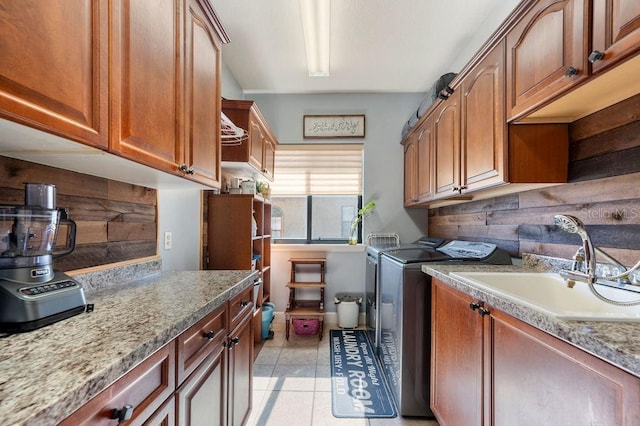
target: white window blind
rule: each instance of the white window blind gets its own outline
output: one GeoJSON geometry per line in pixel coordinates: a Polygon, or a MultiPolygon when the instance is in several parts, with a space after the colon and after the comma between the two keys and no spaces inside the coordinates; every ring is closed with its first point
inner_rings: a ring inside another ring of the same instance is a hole
{"type": "Polygon", "coordinates": [[[275,167],[274,180],[271,186],[273,195],[357,195],[362,194],[363,144],[282,144],[277,147],[275,155],[275,167]]]}

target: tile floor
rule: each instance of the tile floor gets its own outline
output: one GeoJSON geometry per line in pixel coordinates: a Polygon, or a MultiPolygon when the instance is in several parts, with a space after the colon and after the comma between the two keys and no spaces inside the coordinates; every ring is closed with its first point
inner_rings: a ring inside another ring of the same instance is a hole
{"type": "Polygon", "coordinates": [[[326,325],[322,341],[316,336],[297,336],[292,332],[288,342],[284,337],[284,324],[274,322],[272,327],[275,333],[274,338],[266,341],[257,355],[254,365],[253,398],[253,408],[248,426],[286,425],[307,426],[335,425],[366,426],[403,426],[407,425],[438,426],[438,422],[421,419],[407,419],[400,417],[393,419],[344,419],[332,417],[331,408],[331,387],[328,338],[330,325],[326,325]]]}

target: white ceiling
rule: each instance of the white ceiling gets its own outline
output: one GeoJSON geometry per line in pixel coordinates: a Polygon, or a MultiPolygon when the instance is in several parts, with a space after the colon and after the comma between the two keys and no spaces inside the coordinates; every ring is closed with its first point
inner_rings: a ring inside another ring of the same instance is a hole
{"type": "Polygon", "coordinates": [[[211,0],[231,42],[223,47],[223,61],[246,93],[385,92],[425,92],[440,75],[450,71],[458,72],[514,7],[519,0],[332,0],[331,5],[331,58],[329,77],[308,77],[299,4],[297,0],[211,0]]]}

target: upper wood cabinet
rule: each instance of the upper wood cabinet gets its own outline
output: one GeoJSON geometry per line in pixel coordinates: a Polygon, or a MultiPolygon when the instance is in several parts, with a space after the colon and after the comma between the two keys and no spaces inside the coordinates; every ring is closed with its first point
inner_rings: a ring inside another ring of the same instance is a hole
{"type": "Polygon", "coordinates": [[[185,18],[185,75],[184,134],[185,146],[183,163],[194,179],[211,186],[219,186],[221,181],[220,168],[221,155],[220,128],[221,104],[220,100],[221,86],[221,40],[212,24],[216,18],[207,7],[207,3],[196,0],[188,0],[185,18]]]}
{"type": "Polygon", "coordinates": [[[423,202],[429,200],[433,196],[434,186],[434,180],[433,176],[434,172],[434,131],[433,120],[426,120],[424,124],[419,127],[419,132],[417,136],[417,167],[418,171],[417,182],[417,202],[423,202]]]}
{"type": "Polygon", "coordinates": [[[264,140],[263,153],[263,173],[268,180],[273,180],[273,176],[275,167],[275,156],[277,140],[270,138],[264,140]]]}
{"type": "Polygon", "coordinates": [[[422,120],[417,129],[409,134],[405,140],[405,205],[425,205],[432,201],[447,202],[442,200],[467,200],[487,193],[487,189],[499,186],[504,186],[491,194],[512,192],[527,186],[566,182],[568,169],[568,128],[566,124],[542,124],[508,125],[506,121],[505,102],[505,43],[503,39],[487,52],[455,83],[452,94],[432,109],[422,120]],[[432,160],[424,156],[431,151],[432,160]],[[417,135],[421,135],[420,142],[414,140],[417,135]]]}
{"type": "Polygon", "coordinates": [[[111,74],[111,150],[125,157],[170,173],[182,175],[214,187],[220,187],[220,153],[220,38],[211,22],[206,3],[196,0],[175,0],[163,2],[150,9],[141,2],[119,0],[112,3],[111,37],[112,41],[111,74]]]}
{"type": "Polygon", "coordinates": [[[434,139],[433,120],[427,120],[421,124],[412,135],[403,142],[405,151],[404,155],[405,175],[405,200],[404,205],[408,207],[421,204],[429,200],[433,197],[434,183],[433,176],[434,166],[433,162],[434,146],[434,139]]]}
{"type": "Polygon", "coordinates": [[[0,61],[0,117],[7,119],[92,146],[106,148],[108,143],[108,37],[107,32],[108,4],[106,0],[90,1],[71,0],[56,3],[54,8],[50,2],[31,1],[5,1],[2,5],[0,15],[0,34],[2,57],[0,61]]]}
{"type": "Polygon", "coordinates": [[[460,189],[460,100],[459,91],[457,87],[455,92],[439,106],[434,110],[433,115],[434,151],[434,198],[440,198],[450,196],[460,189]]]}
{"type": "Polygon", "coordinates": [[[535,3],[526,14],[506,36],[507,50],[507,111],[509,120],[526,114],[541,104],[566,91],[588,77],[589,69],[586,55],[589,45],[589,29],[588,24],[589,0],[541,0],[535,3]]]}
{"type": "Polygon", "coordinates": [[[182,116],[183,76],[182,61],[184,40],[181,30],[181,19],[183,12],[182,0],[170,0],[158,3],[151,9],[143,2],[116,0],[111,3],[111,40],[112,44],[110,97],[111,103],[111,138],[110,149],[128,158],[168,172],[177,173],[183,155],[182,116]]]}
{"type": "Polygon", "coordinates": [[[592,69],[594,73],[605,69],[627,58],[640,50],[640,2],[636,0],[593,0],[593,14],[592,47],[589,59],[592,64],[592,69]]]}
{"type": "Polygon", "coordinates": [[[404,206],[410,206],[418,202],[417,185],[418,177],[418,148],[416,135],[413,134],[403,140],[404,154],[404,206]]]}
{"type": "Polygon", "coordinates": [[[239,144],[222,145],[222,161],[226,162],[235,163],[234,166],[238,166],[242,163],[248,164],[269,180],[273,180],[274,157],[278,142],[272,131],[253,100],[229,100],[223,99],[222,104],[223,111],[235,125],[247,131],[249,136],[239,144]]]}
{"type": "Polygon", "coordinates": [[[505,101],[504,91],[505,91],[504,41],[495,47],[473,68],[463,80],[460,87],[461,105],[460,153],[461,157],[461,188],[470,191],[506,182],[508,150],[506,126],[505,101]]]}

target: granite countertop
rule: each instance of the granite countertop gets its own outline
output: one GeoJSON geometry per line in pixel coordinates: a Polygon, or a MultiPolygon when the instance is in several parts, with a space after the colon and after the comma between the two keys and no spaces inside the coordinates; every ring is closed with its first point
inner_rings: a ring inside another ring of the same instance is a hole
{"type": "MultiPolygon", "coordinates": [[[[640,378],[640,334],[638,330],[639,324],[635,322],[605,321],[565,321],[537,311],[495,295],[486,292],[472,285],[449,276],[450,272],[470,272],[474,271],[507,272],[533,271],[529,268],[518,266],[462,265],[423,265],[422,270],[448,285],[484,302],[491,306],[544,331],[602,359],[640,378]]],[[[536,272],[543,272],[539,268],[536,272]]]]}
{"type": "Polygon", "coordinates": [[[34,331],[13,335],[0,339],[0,425],[51,425],[61,421],[118,378],[204,316],[253,283],[256,271],[184,271],[180,272],[158,272],[120,284],[95,288],[84,283],[87,302],[95,305],[95,311],[84,313],[34,331]]]}

